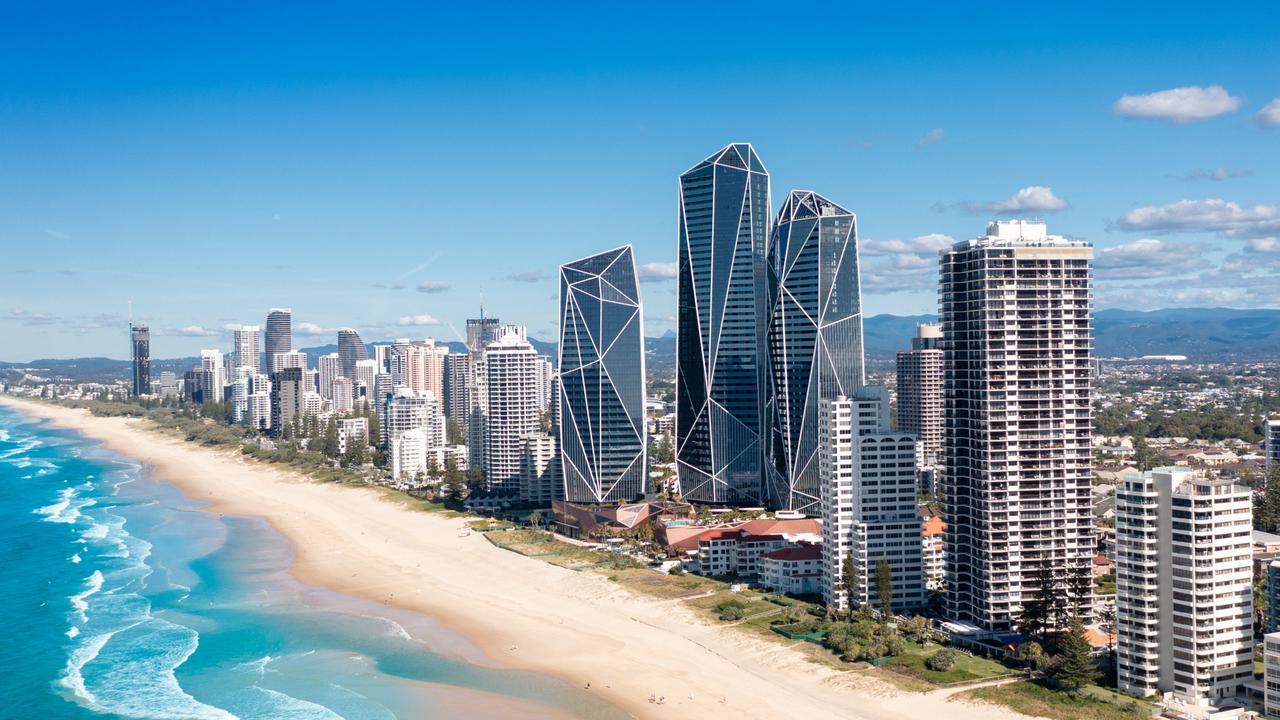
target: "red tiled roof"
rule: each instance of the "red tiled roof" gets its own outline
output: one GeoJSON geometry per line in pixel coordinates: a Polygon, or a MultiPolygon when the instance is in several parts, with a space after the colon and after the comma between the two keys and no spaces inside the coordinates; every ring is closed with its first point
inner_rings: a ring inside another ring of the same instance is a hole
{"type": "Polygon", "coordinates": [[[821,547],[817,545],[803,545],[796,547],[784,548],[768,553],[762,556],[769,559],[788,561],[816,560],[821,558],[821,547]]]}
{"type": "Polygon", "coordinates": [[[761,518],[748,521],[739,526],[742,530],[752,535],[773,534],[795,534],[808,533],[816,535],[821,534],[821,524],[819,520],[811,518],[793,519],[778,519],[761,518]]]}
{"type": "Polygon", "coordinates": [[[922,525],[922,533],[924,537],[932,537],[943,534],[946,526],[941,517],[934,515],[925,520],[922,525]]]}

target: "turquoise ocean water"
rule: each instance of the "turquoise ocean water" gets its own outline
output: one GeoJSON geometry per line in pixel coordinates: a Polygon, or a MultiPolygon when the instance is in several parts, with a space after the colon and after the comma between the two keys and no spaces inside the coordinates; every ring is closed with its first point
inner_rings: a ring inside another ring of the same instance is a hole
{"type": "Polygon", "coordinates": [[[555,679],[483,666],[474,648],[426,618],[296,583],[286,571],[291,557],[289,543],[261,520],[201,512],[173,486],[149,480],[140,466],[71,431],[50,428],[0,406],[0,660],[0,718],[361,719],[476,717],[567,717],[613,719],[626,715],[555,679]]]}

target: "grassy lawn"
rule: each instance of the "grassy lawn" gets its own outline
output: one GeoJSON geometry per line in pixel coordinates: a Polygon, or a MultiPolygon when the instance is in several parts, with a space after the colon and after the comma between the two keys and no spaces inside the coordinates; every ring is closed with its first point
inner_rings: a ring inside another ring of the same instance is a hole
{"type": "Polygon", "coordinates": [[[691,574],[679,575],[669,575],[644,568],[614,570],[609,574],[619,584],[644,595],[661,599],[677,599],[693,597],[711,591],[717,591],[724,588],[724,584],[717,581],[691,574]]]}
{"type": "MultiPolygon", "coordinates": [[[[980,688],[960,693],[954,697],[988,702],[1007,707],[1023,714],[1048,718],[1052,720],[1135,720],[1150,717],[1149,705],[1136,699],[1131,700],[1132,705],[1119,705],[1085,696],[1074,696],[1067,693],[1050,689],[1029,680],[1000,686],[980,688]]],[[[1095,689],[1090,687],[1087,692],[1095,689]]]]}
{"type": "Polygon", "coordinates": [[[905,652],[891,659],[884,667],[893,671],[936,684],[945,684],[983,680],[1013,674],[1016,670],[1008,668],[994,660],[972,656],[957,652],[955,665],[949,671],[941,672],[928,669],[925,665],[925,660],[943,647],[930,642],[923,649],[917,643],[910,643],[905,652]]]}
{"type": "Polygon", "coordinates": [[[1109,595],[1114,595],[1116,592],[1116,577],[1114,572],[1105,575],[1099,576],[1095,578],[1095,587],[1100,594],[1109,595]]]}
{"type": "Polygon", "coordinates": [[[709,619],[719,622],[717,606],[725,601],[736,600],[744,605],[743,616],[744,620],[758,614],[780,611],[781,607],[765,600],[762,594],[753,591],[735,592],[724,590],[713,595],[698,598],[688,601],[688,605],[707,615],[709,619]]]}
{"type": "Polygon", "coordinates": [[[559,540],[547,532],[525,529],[507,531],[485,532],[485,538],[498,547],[542,560],[561,567],[576,570],[599,569],[612,573],[637,567],[637,563],[634,559],[616,554],[594,550],[559,540]]]}

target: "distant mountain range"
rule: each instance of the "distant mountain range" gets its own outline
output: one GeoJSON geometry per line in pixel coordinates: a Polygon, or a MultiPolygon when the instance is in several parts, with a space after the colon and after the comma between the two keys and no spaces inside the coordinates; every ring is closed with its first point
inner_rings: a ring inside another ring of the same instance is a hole
{"type": "MultiPolygon", "coordinates": [[[[1280,309],[1242,310],[1223,308],[1200,308],[1145,311],[1105,310],[1095,313],[1095,354],[1099,357],[1130,357],[1146,355],[1185,355],[1194,360],[1243,360],[1280,359],[1280,309]]],[[[40,359],[25,363],[0,363],[0,379],[20,368],[38,369],[38,373],[74,382],[115,380],[129,377],[129,361],[97,357],[66,359],[40,359]]],[[[917,323],[937,321],[936,315],[879,315],[866,318],[864,325],[865,352],[870,362],[891,360],[897,351],[909,347],[917,323]]],[[[651,375],[667,375],[674,371],[676,338],[670,331],[663,336],[646,338],[646,363],[651,375]]],[[[199,362],[198,358],[152,359],[152,374],[168,370],[180,375],[199,362]]],[[[319,356],[336,351],[336,344],[303,348],[313,368],[319,356]]],[[[529,338],[539,353],[556,356],[556,343],[529,338]]],[[[465,346],[457,341],[447,343],[452,351],[465,351],[465,346]]]]}

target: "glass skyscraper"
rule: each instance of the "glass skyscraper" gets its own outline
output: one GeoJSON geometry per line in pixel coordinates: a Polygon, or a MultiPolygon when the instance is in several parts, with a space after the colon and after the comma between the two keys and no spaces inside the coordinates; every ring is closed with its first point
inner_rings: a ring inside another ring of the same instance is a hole
{"type": "Polygon", "coordinates": [[[690,500],[715,503],[756,503],[764,499],[761,436],[766,378],[763,365],[766,334],[765,254],[770,218],[770,181],[767,171],[749,143],[735,143],[725,147],[681,175],[679,182],[676,456],[681,493],[690,500]]]}
{"type": "Polygon", "coordinates": [[[573,502],[598,503],[629,501],[646,492],[647,481],[643,326],[637,274],[632,247],[625,246],[560,266],[560,380],[559,387],[561,452],[565,499],[573,502]]]}
{"type": "Polygon", "coordinates": [[[134,397],[150,393],[150,376],[149,327],[145,325],[130,325],[132,368],[132,389],[134,397]]]}
{"type": "Polygon", "coordinates": [[[269,311],[266,319],[264,341],[264,349],[267,371],[274,372],[282,368],[275,359],[278,355],[290,352],[292,348],[291,325],[291,309],[285,308],[274,308],[269,311]]]}
{"type": "Polygon", "coordinates": [[[864,382],[862,321],[855,214],[811,191],[791,191],[782,207],[770,239],[767,267],[770,314],[768,329],[768,391],[766,409],[769,501],[776,508],[816,513],[819,499],[818,434],[819,399],[854,398],[864,382]]]}
{"type": "Polygon", "coordinates": [[[356,377],[356,364],[360,361],[368,359],[367,349],[357,331],[347,328],[339,330],[337,334],[340,371],[343,376],[354,381],[356,377]]]}

